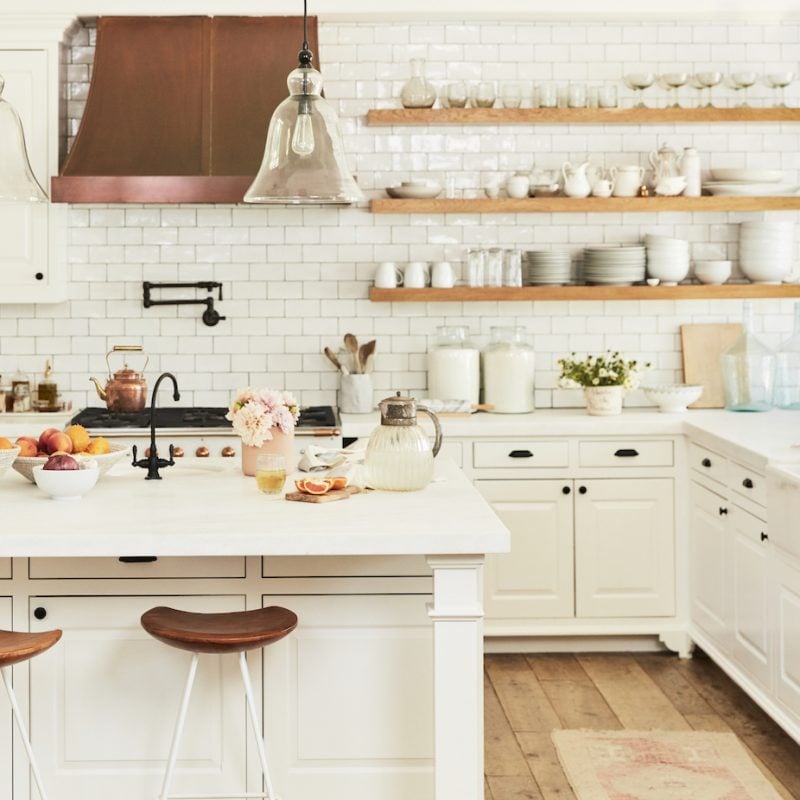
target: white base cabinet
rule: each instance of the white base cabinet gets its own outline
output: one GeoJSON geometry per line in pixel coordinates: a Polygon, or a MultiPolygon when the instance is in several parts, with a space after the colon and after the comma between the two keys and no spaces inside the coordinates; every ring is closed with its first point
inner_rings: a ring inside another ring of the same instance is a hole
{"type": "MultiPolygon", "coordinates": [[[[17,734],[12,730],[13,720],[9,702],[4,687],[0,691],[0,800],[12,800],[13,794],[12,741],[17,734]]],[[[9,631],[12,627],[12,601],[10,597],[0,597],[0,627],[9,631]]],[[[24,696],[18,696],[19,705],[24,707],[24,696]]],[[[21,750],[23,746],[18,740],[18,745],[21,750]]],[[[20,666],[12,669],[19,670],[20,666]]]]}
{"type": "Polygon", "coordinates": [[[798,726],[800,730],[800,562],[776,550],[775,565],[775,589],[773,611],[775,638],[773,666],[774,691],[781,705],[798,720],[798,726]]]}

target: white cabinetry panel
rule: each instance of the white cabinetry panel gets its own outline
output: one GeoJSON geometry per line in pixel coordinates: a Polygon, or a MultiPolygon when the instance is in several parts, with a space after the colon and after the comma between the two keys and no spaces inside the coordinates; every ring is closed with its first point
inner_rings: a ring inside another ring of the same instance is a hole
{"type": "MultiPolygon", "coordinates": [[[[112,797],[116,800],[141,800],[158,794],[191,654],[156,642],[138,624],[142,613],[155,605],[168,605],[196,611],[232,611],[245,609],[243,596],[115,597],[31,597],[31,629],[36,631],[59,627],[65,632],[58,646],[31,661],[31,722],[33,741],[46,783],[60,800],[85,800],[89,797],[112,797]],[[37,606],[46,610],[46,617],[39,622],[33,613],[37,606]]],[[[179,793],[245,792],[245,708],[236,656],[219,657],[201,656],[172,790],[179,793]]]]}
{"type": "Polygon", "coordinates": [[[674,614],[674,512],[673,483],[671,479],[643,479],[629,480],[576,480],[577,491],[575,505],[576,599],[576,612],[579,617],[662,616],[674,614]]]}
{"type": "Polygon", "coordinates": [[[486,614],[494,619],[508,618],[571,617],[574,613],[573,510],[571,489],[573,481],[543,480],[476,480],[475,485],[511,532],[511,552],[486,556],[486,590],[484,602],[486,614]]]}
{"type": "Polygon", "coordinates": [[[344,596],[336,595],[326,597],[265,595],[264,605],[281,604],[297,612],[300,622],[294,634],[264,649],[264,700],[267,753],[274,763],[276,788],[283,797],[381,798],[385,800],[432,799],[433,705],[432,627],[426,611],[427,595],[344,596]]]}
{"type": "MultiPolygon", "coordinates": [[[[12,746],[12,716],[7,696],[4,688],[0,691],[2,695],[0,702],[0,800],[12,800],[13,791],[12,746]]],[[[12,627],[12,601],[10,597],[0,597],[0,627],[9,631],[12,627]]],[[[17,687],[15,687],[19,704],[24,708],[24,698],[20,697],[17,687]]],[[[16,670],[24,669],[25,665],[13,668],[16,670]]],[[[19,748],[24,747],[19,741],[19,748]]]]}
{"type": "Polygon", "coordinates": [[[774,689],[779,700],[800,720],[800,566],[784,556],[780,555],[775,558],[776,584],[776,628],[775,661],[773,673],[774,689]]]}

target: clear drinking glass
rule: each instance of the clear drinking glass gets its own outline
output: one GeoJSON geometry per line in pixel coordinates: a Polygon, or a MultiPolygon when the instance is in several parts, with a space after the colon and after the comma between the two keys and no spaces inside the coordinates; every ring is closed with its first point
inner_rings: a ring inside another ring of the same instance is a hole
{"type": "Polygon", "coordinates": [[[754,72],[738,72],[729,74],[727,81],[727,85],[736,92],[742,91],[742,101],[739,107],[748,107],[747,90],[755,84],[757,79],[757,74],[754,72]]]}
{"type": "Polygon", "coordinates": [[[612,84],[606,84],[598,87],[597,102],[599,108],[616,108],[618,105],[618,94],[616,85],[612,84]]]}
{"type": "Polygon", "coordinates": [[[503,108],[520,108],[522,101],[522,94],[520,85],[516,82],[507,82],[502,84],[501,89],[501,97],[503,108]]]}
{"type": "Polygon", "coordinates": [[[488,287],[498,287],[502,286],[503,272],[503,250],[497,246],[486,250],[485,262],[484,285],[488,287]]]}
{"type": "Polygon", "coordinates": [[[587,104],[587,92],[585,83],[571,82],[568,87],[567,102],[568,107],[573,108],[584,108],[587,104]]]}
{"type": "Polygon", "coordinates": [[[705,71],[694,74],[694,80],[699,87],[707,90],[707,101],[705,105],[708,108],[713,107],[711,100],[711,89],[722,81],[722,73],[713,71],[705,71]]]}
{"type": "Polygon", "coordinates": [[[459,81],[448,84],[446,91],[446,97],[450,108],[462,108],[467,105],[468,97],[468,93],[466,85],[463,81],[459,81]]]}
{"type": "Polygon", "coordinates": [[[467,252],[467,285],[473,287],[482,287],[484,284],[484,250],[480,248],[470,248],[467,252]]]}
{"type": "Polygon", "coordinates": [[[541,108],[556,108],[558,105],[558,95],[557,86],[553,83],[543,83],[538,85],[538,106],[541,108]]]}
{"type": "Polygon", "coordinates": [[[494,82],[488,81],[480,81],[475,89],[474,105],[479,108],[490,108],[494,106],[496,99],[496,92],[494,82]]]}
{"type": "Polygon", "coordinates": [[[522,287],[521,251],[518,249],[507,249],[504,253],[503,278],[502,281],[503,286],[512,287],[522,287]]]}
{"type": "Polygon", "coordinates": [[[680,108],[679,95],[679,89],[686,84],[689,78],[689,74],[684,72],[677,73],[665,73],[659,77],[659,84],[668,91],[672,102],[668,103],[668,107],[675,108],[680,108]]]}
{"type": "Polygon", "coordinates": [[[262,454],[257,457],[256,464],[256,481],[259,491],[267,495],[278,496],[282,494],[286,478],[286,465],[284,456],[277,454],[262,454]]]}
{"type": "Polygon", "coordinates": [[[796,73],[792,72],[782,72],[780,73],[771,73],[764,76],[764,82],[770,89],[778,89],[780,92],[780,102],[776,104],[776,107],[786,107],[785,98],[785,88],[791,84],[796,78],[796,73]]]}
{"type": "Polygon", "coordinates": [[[647,106],[643,101],[643,94],[644,90],[652,86],[656,79],[655,73],[629,73],[624,76],[623,80],[626,87],[633,90],[636,95],[636,101],[633,106],[636,108],[642,108],[647,106]]]}

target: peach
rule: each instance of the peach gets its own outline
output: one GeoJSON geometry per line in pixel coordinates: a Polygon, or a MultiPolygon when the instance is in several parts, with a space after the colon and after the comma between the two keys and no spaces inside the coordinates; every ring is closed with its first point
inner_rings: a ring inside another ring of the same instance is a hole
{"type": "Polygon", "coordinates": [[[53,454],[58,451],[66,453],[71,453],[73,449],[72,441],[68,435],[61,431],[56,431],[46,439],[44,448],[49,454],[53,454]]]}
{"type": "Polygon", "coordinates": [[[38,445],[37,440],[30,437],[22,436],[15,441],[16,445],[20,447],[20,451],[19,456],[29,457],[38,455],[38,445]]]}
{"type": "Polygon", "coordinates": [[[16,446],[8,439],[0,436],[0,449],[10,449],[16,446]]]}
{"type": "Polygon", "coordinates": [[[48,428],[41,433],[38,440],[38,450],[49,451],[47,443],[51,435],[62,432],[56,428],[48,428]]]}

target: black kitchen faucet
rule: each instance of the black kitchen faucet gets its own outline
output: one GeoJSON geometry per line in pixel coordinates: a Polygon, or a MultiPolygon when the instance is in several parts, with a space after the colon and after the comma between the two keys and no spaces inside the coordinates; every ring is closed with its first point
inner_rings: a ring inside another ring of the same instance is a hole
{"type": "Polygon", "coordinates": [[[163,379],[168,378],[172,381],[174,389],[172,398],[176,401],[180,400],[180,395],[176,378],[172,373],[164,372],[157,378],[153,390],[150,407],[150,419],[151,437],[149,453],[145,458],[137,460],[137,447],[133,445],[132,452],[133,458],[132,465],[136,467],[147,468],[148,472],[146,476],[146,480],[160,480],[159,467],[174,466],[174,447],[170,443],[169,450],[169,460],[158,457],[156,445],[155,423],[156,397],[159,386],[163,379]]]}

